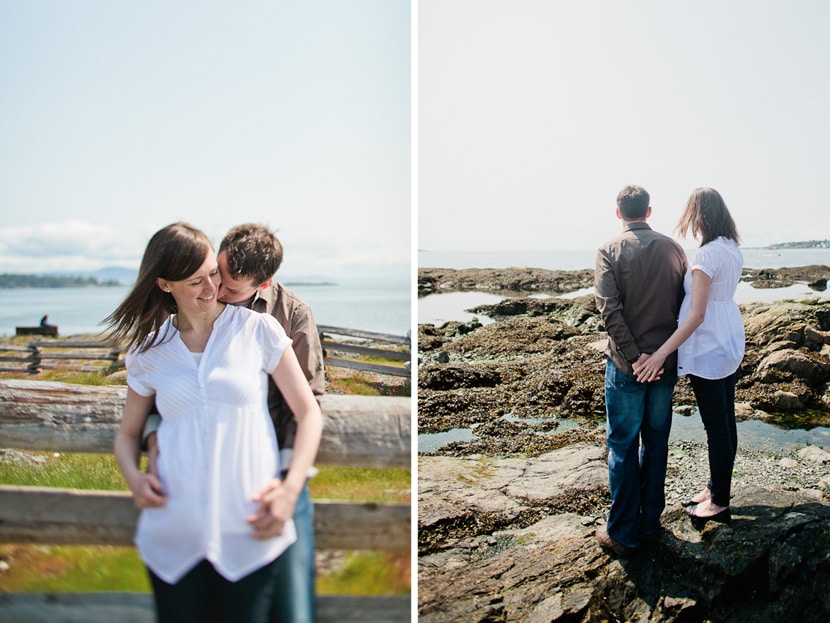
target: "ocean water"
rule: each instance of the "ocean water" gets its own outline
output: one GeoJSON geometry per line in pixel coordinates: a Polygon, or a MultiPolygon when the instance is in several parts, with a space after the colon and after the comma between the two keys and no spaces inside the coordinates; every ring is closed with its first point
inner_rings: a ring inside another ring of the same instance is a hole
{"type": "MultiPolygon", "coordinates": [[[[330,285],[286,285],[310,304],[318,324],[405,336],[411,330],[411,291],[408,280],[375,279],[345,281],[330,285]]],[[[100,323],[117,307],[129,290],[128,286],[117,287],[0,289],[0,336],[14,336],[16,326],[35,326],[43,315],[48,314],[51,323],[58,326],[61,337],[98,333],[103,327],[100,323]]]]}
{"type": "MultiPolygon", "coordinates": [[[[481,252],[451,252],[418,250],[418,267],[425,267],[463,269],[468,268],[492,268],[525,267],[566,270],[593,269],[596,255],[596,249],[582,250],[517,251],[481,252]]],[[[745,268],[774,268],[804,266],[816,264],[830,266],[830,249],[788,249],[774,250],[763,248],[742,247],[745,268]]],[[[694,248],[687,248],[687,254],[691,257],[694,253],[694,248]]]]}
{"type": "MultiPolygon", "coordinates": [[[[551,251],[497,252],[443,252],[419,251],[419,267],[448,268],[452,269],[527,267],[566,270],[593,269],[596,250],[584,250],[568,251],[551,251]]],[[[466,311],[479,305],[496,303],[505,297],[483,292],[447,292],[420,297],[417,303],[417,313],[418,323],[439,325],[448,321],[466,322],[476,317],[484,324],[491,321],[485,317],[477,316],[466,311]]],[[[753,248],[742,248],[745,268],[775,268],[817,265],[830,266],[830,249],[790,249],[776,250],[753,248]]],[[[757,289],[746,283],[740,283],[735,298],[740,303],[765,302],[809,296],[815,297],[830,298],[830,288],[823,291],[813,290],[803,283],[783,288],[767,289],[757,289]]],[[[593,293],[593,288],[587,288],[564,296],[571,297],[593,293]]],[[[692,255],[695,249],[688,249],[687,254],[692,255]]]]}
{"type": "MultiPolygon", "coordinates": [[[[596,250],[559,251],[476,252],[441,252],[419,251],[418,266],[450,269],[528,267],[567,270],[593,269],[596,250]]],[[[505,297],[484,292],[449,292],[429,295],[418,299],[417,306],[418,323],[439,325],[450,320],[466,322],[475,317],[484,325],[493,321],[488,318],[465,311],[479,305],[496,303],[505,297]]],[[[830,449],[830,428],[819,427],[808,430],[784,430],[761,421],[750,420],[738,423],[741,444],[749,447],[774,451],[785,451],[808,443],[830,449]]],[[[817,265],[830,266],[830,249],[787,249],[779,250],[742,248],[746,268],[775,268],[817,265]]],[[[740,283],[735,297],[738,302],[766,302],[807,296],[830,298],[830,289],[815,292],[804,283],[776,289],[756,289],[745,283],[740,283]]],[[[475,438],[472,429],[455,429],[441,434],[423,434],[418,436],[418,450],[424,452],[430,452],[452,441],[468,441],[475,438]]],[[[705,434],[698,416],[688,417],[676,415],[673,421],[672,440],[686,440],[705,441],[705,434]]],[[[587,288],[563,296],[574,297],[592,293],[594,288],[587,288]]],[[[695,249],[687,249],[687,254],[692,255],[695,249]]]]}

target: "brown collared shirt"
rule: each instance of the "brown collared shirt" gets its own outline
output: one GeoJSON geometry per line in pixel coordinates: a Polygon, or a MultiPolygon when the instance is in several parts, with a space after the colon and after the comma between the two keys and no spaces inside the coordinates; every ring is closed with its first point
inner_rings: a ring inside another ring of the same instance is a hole
{"type": "MultiPolygon", "coordinates": [[[[325,382],[323,353],[317,327],[311,309],[307,303],[296,294],[278,282],[273,282],[270,286],[257,292],[255,296],[247,306],[254,311],[273,315],[292,340],[292,346],[301,367],[318,402],[325,390],[325,382]]],[[[277,435],[283,467],[290,463],[290,452],[286,452],[293,448],[297,424],[283,397],[270,378],[269,381],[268,405],[277,435]]]]}
{"type": "MultiPolygon", "coordinates": [[[[617,367],[629,375],[634,374],[631,364],[641,353],[650,354],[659,348],[677,328],[678,315],[683,296],[683,280],[688,264],[686,254],[679,244],[666,235],[656,232],[643,220],[628,223],[621,235],[604,244],[597,252],[595,271],[595,294],[597,307],[609,336],[605,353],[617,367]]],[[[666,370],[676,370],[676,352],[666,359],[666,370]]]]}

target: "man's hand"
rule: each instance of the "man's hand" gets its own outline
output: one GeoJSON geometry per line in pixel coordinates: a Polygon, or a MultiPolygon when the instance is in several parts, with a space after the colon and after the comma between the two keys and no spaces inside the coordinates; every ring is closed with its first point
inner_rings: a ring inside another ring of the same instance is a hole
{"type": "Polygon", "coordinates": [[[293,517],[298,496],[283,485],[282,479],[274,478],[264,487],[254,495],[254,501],[259,502],[257,513],[249,517],[248,521],[254,529],[253,534],[254,538],[265,539],[271,538],[281,535],[287,521],[293,517]]]}

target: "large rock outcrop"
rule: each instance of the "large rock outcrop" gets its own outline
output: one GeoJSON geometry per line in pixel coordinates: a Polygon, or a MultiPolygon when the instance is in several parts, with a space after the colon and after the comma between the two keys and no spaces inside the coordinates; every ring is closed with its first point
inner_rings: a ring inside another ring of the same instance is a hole
{"type": "MultiPolygon", "coordinates": [[[[419,326],[419,424],[427,433],[489,421],[507,415],[538,418],[600,416],[604,413],[604,335],[592,295],[574,299],[514,299],[494,305],[482,306],[471,311],[494,318],[496,322],[485,325],[475,322],[419,326]]],[[[830,425],[830,299],[804,299],[769,303],[755,303],[741,306],[746,332],[746,354],[738,373],[736,400],[752,408],[741,410],[741,417],[761,419],[799,427],[830,425]]],[[[694,405],[694,397],[685,379],[677,385],[675,402],[680,405],[694,405]]]]}
{"type": "Polygon", "coordinates": [[[830,621],[830,506],[808,492],[763,487],[738,481],[733,492],[731,525],[710,524],[698,533],[675,502],[663,516],[665,531],[657,542],[643,545],[631,558],[617,559],[598,547],[593,533],[603,523],[602,510],[607,503],[607,471],[603,447],[580,443],[530,460],[508,459],[429,457],[422,459],[419,474],[419,622],[563,621],[725,621],[761,623],[795,620],[806,622],[830,621]]]}

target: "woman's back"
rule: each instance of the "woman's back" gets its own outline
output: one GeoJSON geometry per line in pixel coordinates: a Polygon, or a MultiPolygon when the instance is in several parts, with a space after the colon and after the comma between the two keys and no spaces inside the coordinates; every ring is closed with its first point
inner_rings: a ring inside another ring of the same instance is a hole
{"type": "Polygon", "coordinates": [[[680,311],[679,322],[683,321],[690,311],[691,302],[692,272],[698,269],[710,277],[711,283],[704,321],[678,349],[678,375],[683,376],[691,374],[709,379],[723,378],[736,371],[744,355],[744,333],[742,317],[734,296],[743,269],[743,256],[737,244],[732,240],[720,237],[698,248],[684,281],[686,294],[680,311]]]}

